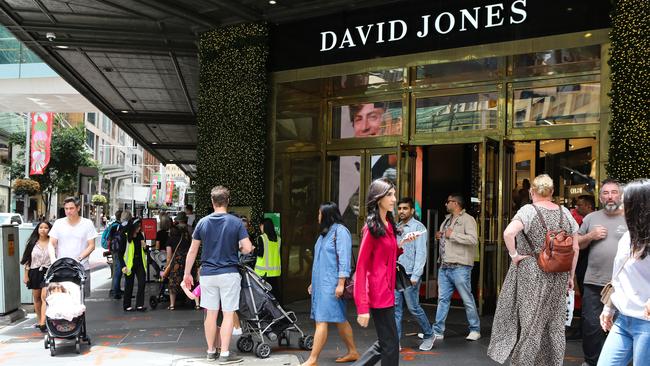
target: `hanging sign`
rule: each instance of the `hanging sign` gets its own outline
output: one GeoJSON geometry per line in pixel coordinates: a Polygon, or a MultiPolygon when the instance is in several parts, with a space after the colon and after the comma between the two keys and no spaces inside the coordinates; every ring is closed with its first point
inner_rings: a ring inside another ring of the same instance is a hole
{"type": "Polygon", "coordinates": [[[153,174],[151,189],[149,203],[153,204],[158,203],[158,196],[159,192],[158,190],[159,174],[153,174]]]}
{"type": "Polygon", "coordinates": [[[174,181],[167,181],[166,184],[166,196],[165,203],[169,205],[171,205],[173,199],[174,181]]]}
{"type": "Polygon", "coordinates": [[[52,131],[53,113],[49,112],[45,113],[30,113],[31,130],[30,153],[30,175],[42,175],[50,160],[50,156],[52,131]]]}

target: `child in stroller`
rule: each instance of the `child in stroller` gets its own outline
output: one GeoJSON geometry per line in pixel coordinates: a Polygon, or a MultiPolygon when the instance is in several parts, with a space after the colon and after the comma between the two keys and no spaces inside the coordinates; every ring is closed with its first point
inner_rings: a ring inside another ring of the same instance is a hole
{"type": "MultiPolygon", "coordinates": [[[[55,282],[48,284],[47,291],[47,295],[46,300],[47,304],[46,317],[53,319],[63,319],[70,321],[84,313],[86,308],[84,304],[80,304],[79,301],[74,299],[63,284],[55,282]]],[[[68,283],[67,286],[77,286],[73,283],[68,283]]]]}

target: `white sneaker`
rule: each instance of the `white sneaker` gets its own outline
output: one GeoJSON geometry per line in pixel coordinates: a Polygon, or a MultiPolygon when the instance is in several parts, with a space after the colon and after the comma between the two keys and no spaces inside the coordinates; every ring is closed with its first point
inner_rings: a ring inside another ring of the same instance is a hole
{"type": "Polygon", "coordinates": [[[242,328],[233,328],[232,336],[233,334],[233,336],[237,336],[242,335],[243,331],[242,333],[242,328]]]}
{"type": "MultiPolygon", "coordinates": [[[[434,336],[435,340],[442,340],[444,339],[444,335],[434,333],[434,336]]],[[[424,339],[424,334],[422,333],[418,333],[417,335],[419,339],[424,339]]]]}
{"type": "Polygon", "coordinates": [[[471,331],[467,337],[466,336],[466,340],[471,341],[475,341],[481,338],[481,336],[480,332],[476,331],[471,331]]]}

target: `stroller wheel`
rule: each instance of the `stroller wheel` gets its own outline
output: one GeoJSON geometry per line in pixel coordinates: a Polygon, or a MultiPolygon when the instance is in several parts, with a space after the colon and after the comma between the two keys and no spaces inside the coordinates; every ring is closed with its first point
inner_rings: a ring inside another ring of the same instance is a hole
{"type": "Polygon", "coordinates": [[[152,309],[156,309],[157,305],[158,305],[158,301],[157,297],[152,295],[151,297],[150,295],[149,303],[152,309]]]}
{"type": "Polygon", "coordinates": [[[237,347],[240,352],[247,353],[252,351],[254,347],[254,345],[253,341],[251,337],[240,337],[237,341],[237,347]]]}
{"type": "Polygon", "coordinates": [[[80,337],[77,337],[75,341],[75,350],[77,354],[79,354],[81,353],[80,344],[80,337]]]}
{"type": "Polygon", "coordinates": [[[260,358],[268,358],[271,352],[271,348],[269,344],[265,343],[261,343],[256,346],[255,351],[255,355],[260,358]]]}
{"type": "Polygon", "coordinates": [[[44,348],[47,349],[49,348],[49,336],[46,334],[44,337],[44,348]]]}
{"type": "Polygon", "coordinates": [[[50,339],[49,346],[50,352],[52,357],[54,357],[56,353],[56,348],[55,343],[53,339],[50,339]]]}
{"type": "Polygon", "coordinates": [[[309,335],[305,336],[304,336],[299,339],[299,347],[305,350],[312,350],[313,346],[314,340],[313,336],[309,335]]]}

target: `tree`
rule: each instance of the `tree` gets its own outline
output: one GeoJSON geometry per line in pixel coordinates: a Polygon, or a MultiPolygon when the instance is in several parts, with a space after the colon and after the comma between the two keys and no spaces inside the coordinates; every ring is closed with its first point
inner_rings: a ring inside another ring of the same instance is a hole
{"type": "MultiPolygon", "coordinates": [[[[85,147],[85,129],[82,125],[74,127],[63,127],[59,119],[55,118],[52,135],[50,161],[42,175],[30,175],[30,178],[38,182],[41,188],[40,192],[46,208],[46,212],[49,212],[50,199],[55,192],[71,192],[78,191],[78,169],[82,166],[98,167],[98,163],[93,159],[91,154],[85,147]]],[[[25,177],[25,161],[24,152],[13,161],[9,171],[11,180],[25,177]]],[[[25,133],[15,133],[10,138],[10,143],[25,147],[25,133]]]]}

